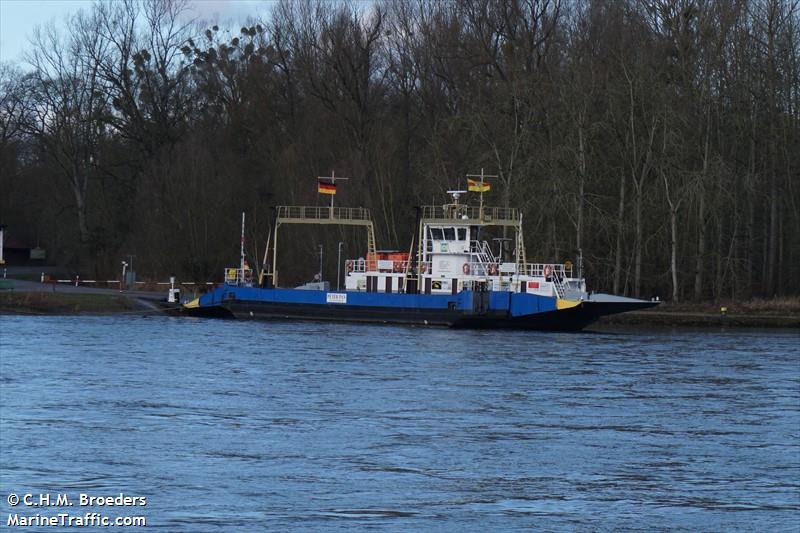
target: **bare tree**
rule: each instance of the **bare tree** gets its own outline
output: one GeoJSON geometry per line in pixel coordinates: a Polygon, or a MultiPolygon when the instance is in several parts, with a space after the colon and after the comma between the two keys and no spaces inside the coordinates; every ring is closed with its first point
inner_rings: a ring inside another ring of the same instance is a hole
{"type": "Polygon", "coordinates": [[[99,143],[103,133],[104,118],[108,111],[108,98],[105,93],[97,64],[89,59],[88,49],[95,53],[103,49],[103,44],[99,38],[83,40],[82,17],[79,13],[69,21],[66,34],[60,33],[53,24],[36,29],[31,43],[32,47],[26,58],[35,69],[27,79],[27,88],[31,94],[24,124],[25,131],[36,139],[45,157],[52,163],[69,186],[73,194],[81,244],[89,244],[91,234],[87,214],[88,194],[99,143]]]}

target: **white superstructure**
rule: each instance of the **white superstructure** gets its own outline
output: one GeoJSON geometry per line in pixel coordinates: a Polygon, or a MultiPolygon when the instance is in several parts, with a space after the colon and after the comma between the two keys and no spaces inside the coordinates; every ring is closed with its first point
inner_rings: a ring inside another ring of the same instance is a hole
{"type": "Polygon", "coordinates": [[[345,288],[349,291],[388,292],[417,292],[425,294],[453,294],[465,289],[535,293],[539,295],[559,298],[580,299],[585,295],[585,281],[574,273],[571,264],[527,263],[522,235],[522,214],[515,208],[475,207],[458,202],[464,191],[448,191],[453,197],[453,202],[439,206],[422,206],[415,251],[412,255],[393,252],[367,254],[367,258],[346,261],[345,288]],[[502,261],[500,251],[494,253],[488,241],[482,239],[482,230],[491,226],[507,228],[514,232],[513,260],[502,261]]]}

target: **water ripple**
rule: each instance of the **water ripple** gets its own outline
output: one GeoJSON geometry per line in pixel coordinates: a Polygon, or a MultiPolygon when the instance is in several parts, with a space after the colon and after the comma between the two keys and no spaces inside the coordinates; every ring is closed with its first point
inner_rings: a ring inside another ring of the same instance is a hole
{"type": "Polygon", "coordinates": [[[575,335],[296,323],[270,323],[163,318],[2,316],[0,324],[0,491],[147,496],[148,528],[170,532],[286,530],[601,530],[797,530],[800,502],[800,338],[796,332],[720,331],[617,331],[575,335]]]}

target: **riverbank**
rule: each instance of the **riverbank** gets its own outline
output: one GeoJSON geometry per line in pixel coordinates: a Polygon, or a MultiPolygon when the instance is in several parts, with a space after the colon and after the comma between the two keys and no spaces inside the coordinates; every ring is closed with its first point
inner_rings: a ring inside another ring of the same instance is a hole
{"type": "Polygon", "coordinates": [[[95,294],[56,292],[28,292],[10,291],[0,293],[0,314],[45,315],[96,314],[115,314],[135,312],[154,309],[152,305],[139,299],[119,294],[95,294]]]}
{"type": "MultiPolygon", "coordinates": [[[[596,324],[612,326],[681,327],[791,328],[800,329],[800,298],[757,300],[719,305],[710,303],[683,303],[679,304],[663,303],[656,308],[603,317],[596,324]]],[[[163,299],[164,295],[159,293],[118,293],[114,291],[101,289],[87,289],[82,292],[74,292],[72,287],[60,287],[56,293],[43,290],[32,290],[26,286],[26,290],[0,291],[0,314],[57,315],[80,314],[113,314],[143,312],[168,312],[164,308],[156,304],[155,299],[163,299]]]]}
{"type": "Polygon", "coordinates": [[[707,327],[800,328],[800,298],[777,298],[769,300],[753,300],[744,302],[712,303],[663,303],[654,308],[604,317],[597,323],[603,325],[626,326],[707,327]]]}

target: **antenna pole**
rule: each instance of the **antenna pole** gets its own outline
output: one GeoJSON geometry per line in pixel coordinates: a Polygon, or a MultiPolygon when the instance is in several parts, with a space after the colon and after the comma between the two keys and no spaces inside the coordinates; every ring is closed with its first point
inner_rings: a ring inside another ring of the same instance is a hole
{"type": "Polygon", "coordinates": [[[243,284],[245,275],[244,270],[245,256],[244,252],[245,232],[245,213],[243,210],[242,215],[241,233],[240,246],[240,277],[239,282],[243,284]]]}

